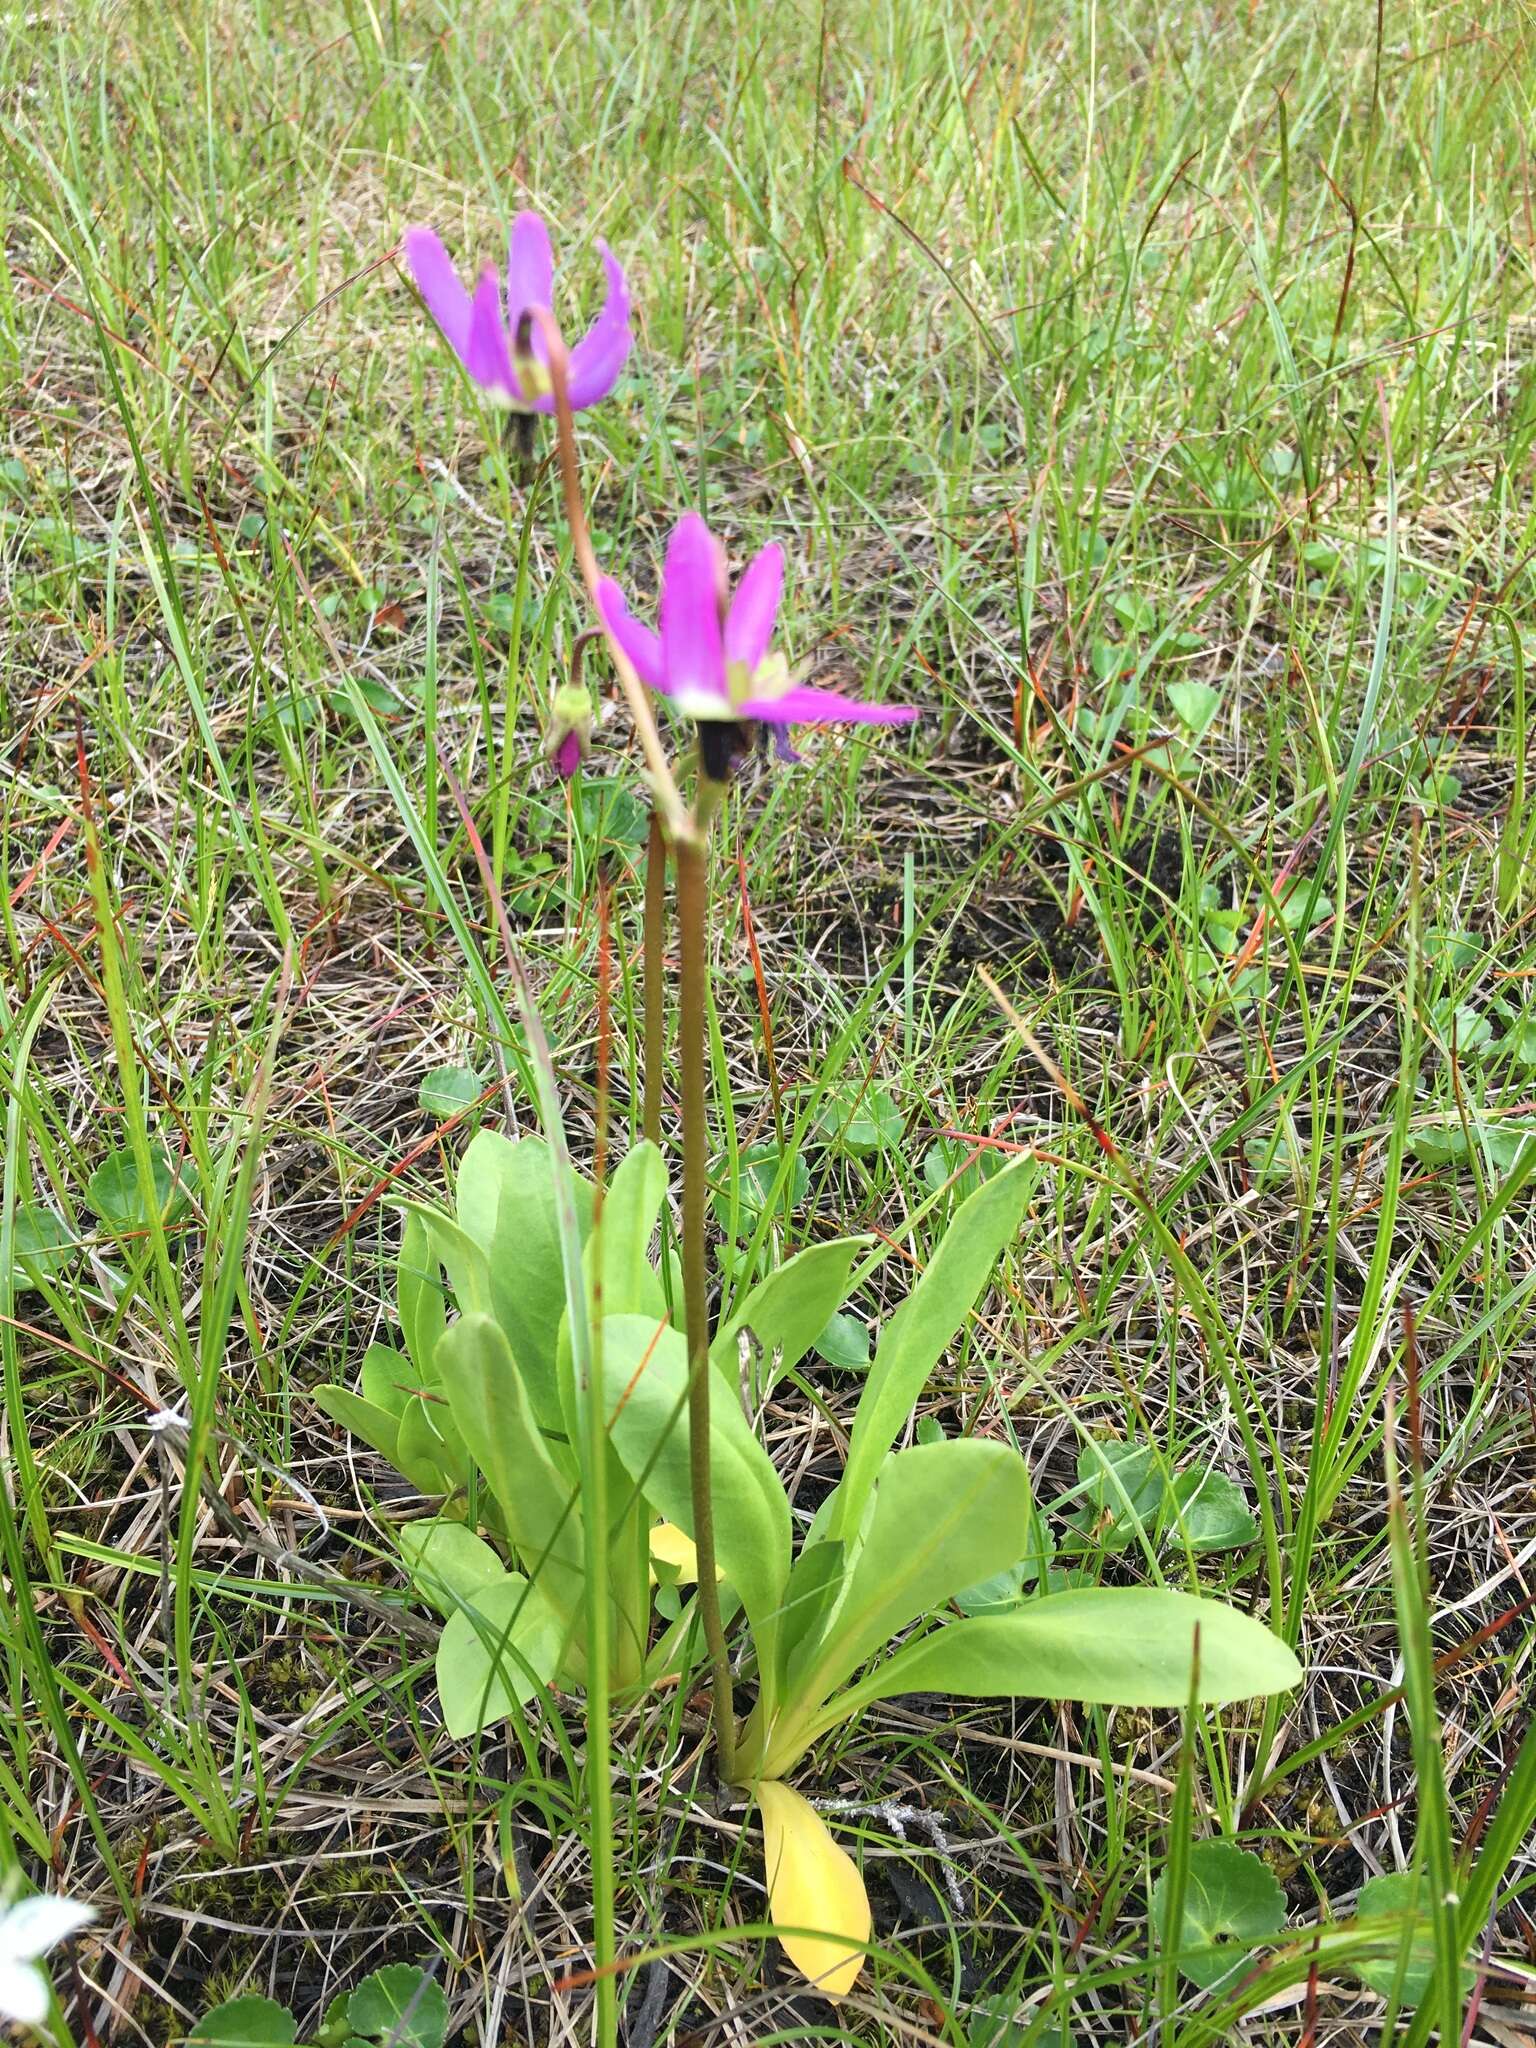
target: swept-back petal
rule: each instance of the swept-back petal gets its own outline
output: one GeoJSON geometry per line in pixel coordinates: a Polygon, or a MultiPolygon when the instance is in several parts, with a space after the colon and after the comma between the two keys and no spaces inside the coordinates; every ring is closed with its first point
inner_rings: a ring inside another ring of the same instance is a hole
{"type": "Polygon", "coordinates": [[[409,270],[424,303],[449,344],[463,361],[467,351],[471,322],[471,299],[457,275],[440,238],[428,228],[411,228],[403,238],[409,270]]]}
{"type": "Polygon", "coordinates": [[[612,578],[602,578],[597,587],[597,607],[606,629],[631,662],[643,683],[663,694],[670,694],[670,688],[663,665],[661,643],[656,633],[636,620],[629,612],[625,598],[618,584],[612,578]]]}
{"type": "Polygon", "coordinates": [[[513,371],[501,306],[501,294],[494,270],[487,268],[483,273],[472,303],[468,339],[464,354],[465,367],[473,380],[490,392],[515,399],[519,396],[519,387],[513,371]]]}
{"type": "Polygon", "coordinates": [[[769,649],[782,595],[784,568],[784,552],[778,543],[770,543],[760,551],[742,576],[730,606],[724,629],[724,651],[727,664],[739,664],[749,678],[755,673],[769,649]]]}
{"type": "Polygon", "coordinates": [[[777,696],[748,700],[737,707],[740,717],[776,724],[822,724],[855,723],[899,724],[911,722],[919,715],[916,707],[875,705],[831,690],[807,685],[796,685],[777,696]]]}
{"type": "Polygon", "coordinates": [[[569,392],[574,410],[596,404],[611,391],[623,369],[632,345],[631,308],[625,273],[605,241],[598,244],[607,277],[607,290],[603,307],[585,336],[571,350],[569,369],[569,392]]]}
{"type": "Polygon", "coordinates": [[[669,543],[664,566],[660,613],[662,658],[669,692],[696,705],[707,699],[728,701],[721,624],[721,597],[725,574],[723,552],[700,515],[691,512],[678,521],[669,543]]]}
{"type": "Polygon", "coordinates": [[[546,224],[536,212],[524,210],[518,214],[510,230],[507,278],[507,312],[509,328],[514,331],[520,314],[530,306],[553,307],[553,254],[546,224]]]}

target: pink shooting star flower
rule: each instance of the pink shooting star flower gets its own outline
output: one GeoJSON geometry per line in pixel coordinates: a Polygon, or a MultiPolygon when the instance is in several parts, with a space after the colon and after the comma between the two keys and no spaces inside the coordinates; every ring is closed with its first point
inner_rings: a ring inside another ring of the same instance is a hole
{"type": "MultiPolygon", "coordinates": [[[[422,300],[469,376],[496,403],[518,410],[552,414],[556,407],[547,368],[549,346],[540,324],[533,321],[524,341],[526,353],[515,358],[521,321],[533,308],[553,309],[553,256],[547,227],[539,215],[525,210],[512,223],[504,294],[493,266],[485,267],[473,297],[463,286],[439,237],[427,228],[410,228],[404,237],[407,262],[422,300]]],[[[633,339],[625,273],[605,241],[596,243],[607,275],[607,294],[602,308],[587,334],[570,349],[568,373],[569,400],[576,411],[596,404],[612,390],[626,362],[633,339]]]]}
{"type": "Polygon", "coordinates": [[[698,723],[707,772],[721,780],[733,754],[745,750],[753,725],[772,726],[785,754],[788,726],[852,723],[904,724],[918,716],[916,707],[874,705],[829,689],[794,682],[784,656],[770,647],[782,595],[784,556],[778,543],[768,544],[752,561],[731,593],[724,549],[698,514],[688,513],[675,525],[664,560],[658,634],[634,618],[616,581],[603,577],[596,598],[604,625],[644,683],[698,723]]]}

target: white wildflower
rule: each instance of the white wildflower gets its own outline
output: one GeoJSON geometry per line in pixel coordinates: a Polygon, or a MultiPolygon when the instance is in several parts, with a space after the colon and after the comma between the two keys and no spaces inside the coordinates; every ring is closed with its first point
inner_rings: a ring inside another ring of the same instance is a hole
{"type": "Polygon", "coordinates": [[[40,2027],[47,2019],[50,2001],[49,1982],[37,1961],[48,1949],[78,1931],[95,1917],[93,1908],[55,1894],[23,1898],[0,1912],[0,2019],[40,2027]]]}

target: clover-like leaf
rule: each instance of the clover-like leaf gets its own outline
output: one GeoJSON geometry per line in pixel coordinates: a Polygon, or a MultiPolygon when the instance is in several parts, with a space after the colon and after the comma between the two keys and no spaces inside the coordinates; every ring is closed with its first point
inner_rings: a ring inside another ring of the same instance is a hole
{"type": "Polygon", "coordinates": [[[1149,1444],[1108,1439],[1087,1441],[1080,1449],[1077,1461],[1079,1487],[1073,1525],[1079,1540],[1106,1551],[1122,1551],[1133,1542],[1138,1530],[1153,1520],[1165,1496],[1165,1484],[1156,1449],[1149,1444]]]}
{"type": "Polygon", "coordinates": [[[929,1146],[923,1156],[921,1169],[923,1180],[931,1192],[938,1193],[956,1176],[951,1192],[958,1195],[969,1194],[978,1179],[990,1178],[1006,1162],[1006,1154],[990,1146],[977,1148],[967,1144],[963,1139],[941,1138],[929,1146]]]}
{"type": "MultiPolygon", "coordinates": [[[[781,1154],[776,1144],[765,1141],[743,1148],[739,1158],[736,1229],[741,1238],[750,1237],[755,1231],[762,1212],[769,1200],[781,1169],[781,1154]]],[[[796,1208],[806,1200],[810,1189],[809,1168],[797,1152],[791,1160],[785,1183],[789,1205],[796,1208]]],[[[731,1223],[731,1203],[728,1190],[721,1190],[714,1197],[715,1212],[722,1229],[729,1230],[731,1223]]],[[[780,1201],[785,1198],[781,1188],[780,1201]]]]}
{"type": "Polygon", "coordinates": [[[1176,1949],[1179,1970],[1193,1982],[1206,1990],[1235,1979],[1248,1966],[1257,1945],[1275,1936],[1285,1924],[1285,1890],[1260,1857],[1224,1840],[1203,1840],[1191,1846],[1179,1927],[1169,1928],[1166,1872],[1155,1881],[1151,1894],[1152,1917],[1161,1946],[1176,1949]]]}
{"type": "Polygon", "coordinates": [[[868,1325],[862,1318],[835,1311],[815,1341],[814,1350],[828,1365],[844,1370],[860,1370],[868,1366],[870,1355],[870,1337],[868,1325]]]}
{"type": "MultiPolygon", "coordinates": [[[[99,1164],[87,1183],[86,1200],[97,1217],[111,1229],[121,1232],[145,1229],[151,1221],[132,1148],[125,1146],[113,1151],[99,1164]]],[[[156,1215],[168,1221],[184,1207],[188,1197],[186,1180],[179,1176],[163,1147],[157,1144],[150,1147],[149,1158],[156,1215]]]]}
{"type": "Polygon", "coordinates": [[[442,1987],[416,1964],[403,1963],[386,1966],[366,1977],[353,1991],[348,2002],[347,2020],[354,2033],[367,2039],[388,2043],[390,2048],[441,2048],[447,2031],[448,2009],[442,1987]]]}
{"type": "Polygon", "coordinates": [[[188,2048],[287,2048],[296,2041],[296,2022],[292,2013],[274,2000],[258,1994],[249,1994],[222,2003],[205,2016],[188,2038],[188,2048]]]}
{"type": "MultiPolygon", "coordinates": [[[[1356,1906],[1357,1925],[1364,1931],[1373,1922],[1384,1922],[1378,1955],[1351,1960],[1347,1968],[1382,1998],[1394,1998],[1401,2009],[1418,2005],[1428,1988],[1437,1958],[1433,1930],[1427,1917],[1428,1881],[1412,1871],[1384,1873],[1362,1884],[1356,1906]]],[[[1464,1968],[1461,1972],[1463,1995],[1470,1989],[1474,1973],[1464,1968]]]]}
{"type": "Polygon", "coordinates": [[[1221,692],[1211,685],[1197,680],[1184,680],[1169,684],[1167,695],[1176,715],[1184,726],[1197,738],[1204,733],[1214,719],[1221,706],[1221,692]]]}
{"type": "Polygon", "coordinates": [[[466,1066],[446,1065],[432,1070],[424,1076],[420,1085],[418,1101],[421,1110],[438,1122],[445,1122],[473,1107],[486,1085],[474,1070],[466,1066]]]}
{"type": "Polygon", "coordinates": [[[1222,1474],[1212,1471],[1179,1473],[1168,1490],[1163,1511],[1170,1534],[1176,1542],[1182,1537],[1194,1552],[1211,1552],[1239,1547],[1255,1539],[1259,1528],[1241,1490],[1222,1474]]]}
{"type": "Polygon", "coordinates": [[[868,1088],[834,1098],[821,1113],[818,1126],[828,1142],[846,1151],[865,1154],[900,1141],[905,1125],[905,1117],[889,1093],[880,1088],[868,1088]]]}
{"type": "Polygon", "coordinates": [[[584,777],[576,796],[576,813],[582,831],[589,836],[600,836],[611,844],[633,848],[643,845],[649,832],[649,812],[628,783],[612,778],[584,777]]]}
{"type": "Polygon", "coordinates": [[[18,1293],[37,1289],[41,1281],[55,1277],[66,1268],[76,1252],[78,1241],[69,1227],[52,1207],[41,1203],[27,1202],[16,1205],[12,1221],[12,1285],[18,1293]]]}

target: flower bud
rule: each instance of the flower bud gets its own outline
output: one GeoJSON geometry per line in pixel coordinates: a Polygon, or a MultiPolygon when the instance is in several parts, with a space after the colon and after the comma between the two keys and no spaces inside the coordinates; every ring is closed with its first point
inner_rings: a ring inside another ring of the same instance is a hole
{"type": "Polygon", "coordinates": [[[563,779],[570,780],[589,753],[594,721],[590,696],[584,685],[566,684],[556,689],[545,744],[545,752],[563,779]]]}

